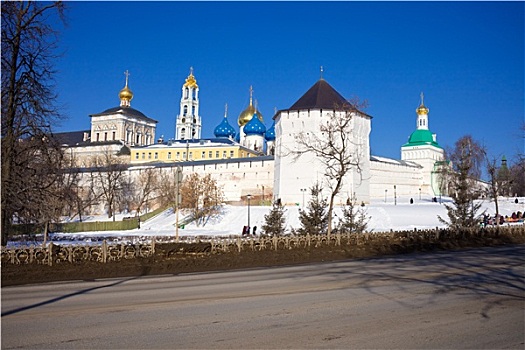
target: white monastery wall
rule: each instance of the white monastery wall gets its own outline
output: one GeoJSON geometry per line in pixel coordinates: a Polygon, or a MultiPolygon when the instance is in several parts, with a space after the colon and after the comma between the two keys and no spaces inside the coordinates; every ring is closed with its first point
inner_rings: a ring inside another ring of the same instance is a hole
{"type": "Polygon", "coordinates": [[[412,197],[415,201],[419,196],[419,188],[421,188],[422,178],[422,167],[414,163],[408,165],[392,159],[376,157],[372,157],[375,159],[371,162],[370,197],[374,199],[381,199],[387,202],[394,202],[394,196],[401,197],[412,197]]]}

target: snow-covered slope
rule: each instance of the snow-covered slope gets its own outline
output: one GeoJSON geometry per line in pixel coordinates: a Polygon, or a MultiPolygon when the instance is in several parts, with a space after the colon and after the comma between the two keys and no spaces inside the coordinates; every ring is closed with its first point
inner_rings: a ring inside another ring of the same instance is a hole
{"type": "MultiPolygon", "coordinates": [[[[368,230],[376,232],[398,230],[427,229],[444,226],[438,219],[438,215],[446,219],[446,208],[442,204],[434,203],[429,200],[415,200],[414,204],[409,204],[409,199],[399,198],[396,205],[392,203],[376,202],[364,207],[369,218],[368,230]]],[[[193,223],[186,225],[184,229],[179,229],[179,236],[218,236],[241,235],[243,225],[248,225],[248,206],[225,206],[220,216],[212,219],[204,226],[198,227],[193,223]]],[[[116,236],[120,235],[131,236],[175,236],[176,214],[170,209],[145,222],[141,223],[141,228],[128,231],[90,232],[75,234],[85,236],[116,236]]],[[[512,212],[525,211],[525,198],[519,198],[519,203],[514,203],[515,198],[501,198],[499,201],[501,214],[510,216],[512,212]]],[[[259,234],[264,221],[264,216],[269,213],[272,207],[264,206],[250,206],[250,226],[257,226],[259,234]]],[[[292,227],[296,228],[300,227],[299,217],[299,206],[285,208],[286,225],[288,232],[292,227]]],[[[493,215],[495,211],[493,202],[483,201],[481,210],[493,215]]],[[[179,222],[183,222],[185,216],[181,213],[179,217],[179,222]]],[[[340,209],[336,209],[335,214],[340,216],[340,209]]],[[[89,220],[105,219],[100,217],[94,217],[89,220]]]]}

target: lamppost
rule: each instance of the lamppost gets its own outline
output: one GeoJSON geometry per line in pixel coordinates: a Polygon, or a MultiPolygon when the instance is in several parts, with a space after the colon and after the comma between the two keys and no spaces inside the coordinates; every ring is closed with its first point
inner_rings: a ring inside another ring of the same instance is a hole
{"type": "Polygon", "coordinates": [[[387,191],[389,190],[385,189],[385,204],[387,201],[387,191]]]}
{"type": "Polygon", "coordinates": [[[419,200],[421,200],[421,188],[419,188],[419,200]]]}
{"type": "Polygon", "coordinates": [[[305,195],[306,189],[302,189],[304,188],[300,189],[300,190],[302,193],[302,198],[303,196],[302,200],[303,199],[302,203],[302,207],[304,208],[305,202],[305,195]]]}
{"type": "Polygon", "coordinates": [[[397,198],[396,185],[394,185],[394,202],[396,206],[397,204],[397,198]]]}
{"type": "Polygon", "coordinates": [[[176,175],[175,179],[176,183],[176,196],[175,200],[176,214],[176,240],[178,243],[179,239],[179,208],[181,203],[181,199],[180,188],[183,177],[182,169],[178,166],[176,169],[176,175]]]}
{"type": "Polygon", "coordinates": [[[250,229],[250,204],[251,194],[249,194],[247,195],[248,207],[248,218],[247,216],[248,222],[248,229],[250,229]]]}

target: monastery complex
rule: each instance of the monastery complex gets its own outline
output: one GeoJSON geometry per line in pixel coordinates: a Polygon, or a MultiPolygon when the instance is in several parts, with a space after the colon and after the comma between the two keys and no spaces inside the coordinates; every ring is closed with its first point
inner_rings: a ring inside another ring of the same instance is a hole
{"type": "MultiPolygon", "coordinates": [[[[309,197],[309,189],[318,182],[326,189],[325,165],[313,152],[306,153],[297,158],[292,155],[299,151],[297,140],[305,135],[322,136],[319,125],[348,112],[336,106],[348,105],[348,101],[322,77],[294,102],[290,100],[290,108],[275,112],[271,125],[266,126],[262,115],[253,102],[253,90],[250,89],[250,105],[239,115],[235,127],[229,124],[226,105],[223,120],[217,120],[213,138],[201,138],[203,121],[199,109],[199,87],[192,69],[182,85],[179,113],[175,118],[174,137],[166,140],[156,135],[157,121],[130,106],[134,95],[128,85],[128,73],[126,72],[125,86],[119,93],[120,105],[91,115],[91,126],[89,130],[64,133],[56,135],[81,172],[93,171],[90,167],[90,159],[95,155],[107,152],[119,157],[126,166],[129,177],[135,177],[146,168],[155,169],[160,173],[175,172],[180,168],[185,176],[194,172],[200,175],[210,174],[223,189],[226,201],[230,203],[242,203],[249,194],[254,199],[269,201],[279,200],[286,205],[296,205],[304,200],[305,193],[309,197]]],[[[352,155],[359,161],[359,166],[351,169],[345,177],[336,204],[343,204],[353,198],[359,203],[368,203],[375,198],[411,197],[415,199],[422,195],[435,197],[441,195],[438,172],[444,163],[444,151],[429,128],[429,110],[424,104],[422,94],[420,106],[416,110],[416,122],[415,129],[406,143],[400,145],[401,159],[397,160],[370,154],[371,116],[357,110],[352,111],[351,130],[348,136],[352,146],[352,155]]]]}

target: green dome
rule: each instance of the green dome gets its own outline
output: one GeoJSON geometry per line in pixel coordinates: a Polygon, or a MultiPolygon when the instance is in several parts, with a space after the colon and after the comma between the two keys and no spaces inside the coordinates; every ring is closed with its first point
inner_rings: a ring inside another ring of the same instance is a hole
{"type": "Polygon", "coordinates": [[[431,145],[436,147],[441,148],[438,144],[438,143],[434,141],[432,133],[428,130],[427,130],[421,129],[423,130],[416,130],[410,135],[408,143],[404,144],[403,147],[415,146],[426,145],[431,145]]]}

